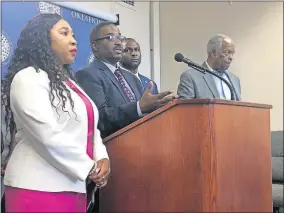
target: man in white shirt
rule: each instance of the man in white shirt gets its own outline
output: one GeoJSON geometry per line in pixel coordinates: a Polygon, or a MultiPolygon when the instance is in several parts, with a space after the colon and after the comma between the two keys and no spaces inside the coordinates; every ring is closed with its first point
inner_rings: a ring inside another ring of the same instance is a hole
{"type": "MultiPolygon", "coordinates": [[[[225,82],[214,76],[208,73],[204,74],[191,68],[183,72],[181,76],[177,94],[180,98],[185,99],[200,99],[209,98],[224,99],[231,100],[231,94],[229,88],[225,82]]],[[[210,39],[207,45],[207,52],[208,56],[206,61],[204,62],[202,66],[207,69],[214,72],[228,81],[232,87],[234,95],[237,100],[241,100],[241,88],[240,81],[238,77],[228,70],[232,61],[233,61],[235,50],[235,44],[233,40],[229,37],[225,35],[221,34],[217,34],[210,39]]]]}

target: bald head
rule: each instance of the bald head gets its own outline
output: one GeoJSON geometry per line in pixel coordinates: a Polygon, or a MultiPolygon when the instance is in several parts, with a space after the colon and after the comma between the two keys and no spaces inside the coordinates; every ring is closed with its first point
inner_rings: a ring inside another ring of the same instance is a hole
{"type": "Polygon", "coordinates": [[[210,67],[217,71],[221,71],[222,72],[227,70],[232,62],[235,51],[235,44],[233,40],[228,36],[223,34],[218,34],[210,38],[207,45],[207,52],[208,56],[207,61],[210,67]]]}
{"type": "Polygon", "coordinates": [[[125,38],[122,42],[123,48],[125,48],[128,43],[134,43],[138,45],[140,47],[138,43],[135,39],[131,38],[125,38]]]}

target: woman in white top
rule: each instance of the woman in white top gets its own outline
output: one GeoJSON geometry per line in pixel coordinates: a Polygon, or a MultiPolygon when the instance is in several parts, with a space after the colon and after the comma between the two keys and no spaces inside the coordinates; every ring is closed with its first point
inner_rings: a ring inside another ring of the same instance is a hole
{"type": "Polygon", "coordinates": [[[5,105],[5,110],[7,125],[11,133],[16,129],[16,145],[7,165],[4,178],[6,207],[6,212],[86,212],[86,181],[89,177],[99,187],[105,186],[110,172],[110,165],[107,152],[97,128],[98,118],[98,111],[95,105],[76,83],[72,77],[69,64],[73,63],[77,52],[75,39],[70,25],[57,14],[41,14],[31,19],[22,31],[4,81],[2,98],[5,105]]]}

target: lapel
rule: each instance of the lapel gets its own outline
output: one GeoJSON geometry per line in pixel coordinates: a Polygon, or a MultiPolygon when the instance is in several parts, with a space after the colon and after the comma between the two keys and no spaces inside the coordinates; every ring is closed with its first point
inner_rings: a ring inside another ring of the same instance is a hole
{"type": "Polygon", "coordinates": [[[240,99],[239,94],[238,96],[239,92],[238,94],[237,89],[235,86],[237,83],[234,79],[235,79],[231,73],[226,71],[225,74],[226,74],[233,89],[233,91],[235,95],[237,101],[241,100],[240,99]]]}
{"type": "Polygon", "coordinates": [[[142,75],[138,73],[139,77],[141,81],[142,87],[143,85],[143,90],[146,90],[149,86],[149,82],[147,78],[146,78],[142,75]]]}
{"type": "MultiPolygon", "coordinates": [[[[210,73],[206,73],[201,77],[203,77],[206,83],[214,98],[220,98],[215,82],[212,75],[210,73]]],[[[209,69],[205,62],[201,65],[207,69],[209,69]]]]}
{"type": "Polygon", "coordinates": [[[123,98],[125,102],[129,102],[129,101],[124,92],[121,86],[115,76],[111,71],[104,63],[97,59],[96,59],[92,62],[92,66],[94,66],[94,67],[99,69],[109,78],[118,90],[123,98]]]}
{"type": "Polygon", "coordinates": [[[124,70],[121,70],[121,72],[128,84],[131,88],[136,97],[136,100],[140,100],[141,96],[142,98],[143,93],[143,89],[141,84],[139,80],[134,74],[124,70]]]}
{"type": "Polygon", "coordinates": [[[134,74],[130,71],[125,68],[118,62],[118,68],[121,72],[126,81],[130,87],[136,98],[136,100],[140,100],[143,94],[144,90],[143,91],[143,86],[140,81],[135,74],[134,74]]]}

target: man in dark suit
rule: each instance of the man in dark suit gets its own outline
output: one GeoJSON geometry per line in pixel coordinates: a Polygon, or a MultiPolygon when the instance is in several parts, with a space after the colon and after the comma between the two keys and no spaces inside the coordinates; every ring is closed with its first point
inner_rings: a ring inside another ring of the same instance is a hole
{"type": "MultiPolygon", "coordinates": [[[[202,66],[209,70],[214,72],[220,76],[226,79],[231,85],[236,98],[236,100],[241,100],[241,87],[239,78],[234,74],[228,70],[233,59],[235,51],[235,44],[233,40],[227,36],[222,34],[217,34],[210,39],[207,45],[207,52],[208,56],[206,61],[204,62],[202,66]]],[[[191,68],[182,73],[180,78],[180,82],[178,88],[178,94],[180,98],[184,99],[205,98],[209,98],[224,99],[231,100],[231,94],[228,86],[222,81],[218,78],[208,73],[204,74],[191,68]]]]}
{"type": "Polygon", "coordinates": [[[101,132],[102,137],[105,137],[133,122],[137,120],[145,114],[150,112],[166,104],[171,101],[176,97],[169,91],[163,92],[156,95],[152,95],[153,83],[150,82],[149,88],[143,93],[143,89],[138,79],[131,73],[117,68],[117,62],[121,59],[122,53],[122,42],[125,38],[121,34],[117,26],[109,22],[103,22],[95,26],[94,26],[90,34],[90,42],[93,53],[96,58],[90,65],[78,71],[75,75],[79,83],[85,91],[94,102],[98,108],[100,117],[98,127],[101,132]]]}
{"type": "MultiPolygon", "coordinates": [[[[132,38],[126,38],[123,42],[123,50],[122,57],[119,63],[118,63],[121,67],[127,71],[129,71],[135,75],[139,80],[140,81],[144,91],[149,87],[150,79],[143,75],[138,72],[138,68],[141,62],[141,54],[140,45],[132,38]]],[[[158,90],[157,85],[153,80],[154,88],[152,91],[152,94],[159,94],[158,90]]]]}

